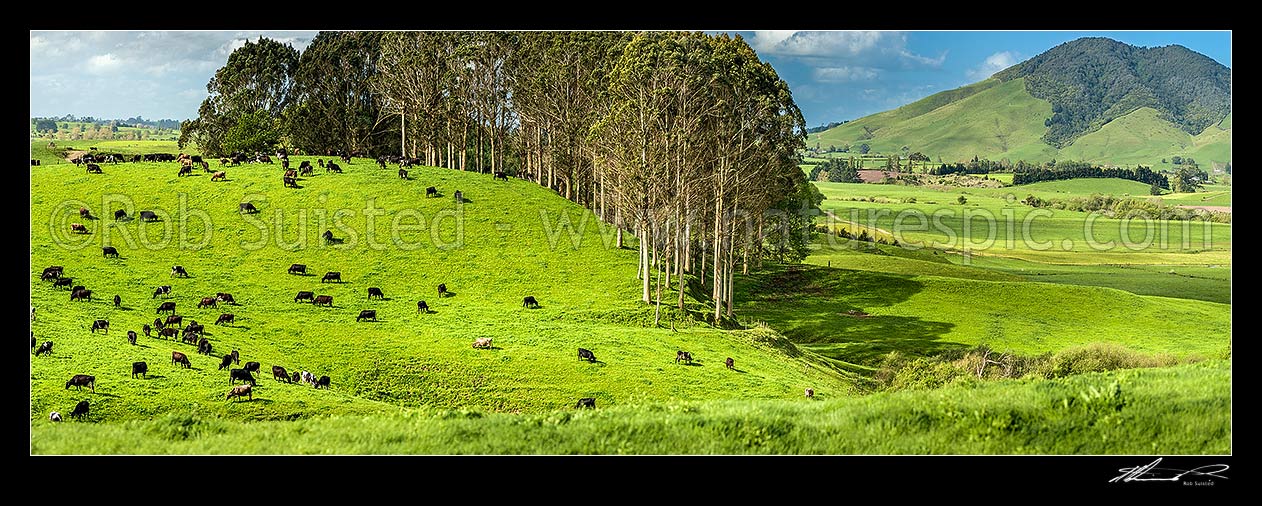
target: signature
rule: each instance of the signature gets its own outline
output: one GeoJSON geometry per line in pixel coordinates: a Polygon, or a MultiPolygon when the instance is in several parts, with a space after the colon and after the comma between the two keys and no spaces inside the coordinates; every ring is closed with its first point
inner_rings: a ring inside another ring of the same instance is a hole
{"type": "Polygon", "coordinates": [[[1131,467],[1118,469],[1122,474],[1110,480],[1110,483],[1118,482],[1145,481],[1178,481],[1187,475],[1211,477],[1227,479],[1227,477],[1217,474],[1227,470],[1229,466],[1225,464],[1211,464],[1188,470],[1156,467],[1163,459],[1159,458],[1151,463],[1144,466],[1131,467]]]}

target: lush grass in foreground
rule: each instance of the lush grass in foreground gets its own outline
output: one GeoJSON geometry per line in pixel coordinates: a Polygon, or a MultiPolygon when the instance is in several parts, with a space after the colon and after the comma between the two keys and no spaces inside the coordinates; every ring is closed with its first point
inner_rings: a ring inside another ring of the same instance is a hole
{"type": "Polygon", "coordinates": [[[1231,362],[1219,360],[1168,368],[1123,370],[1054,379],[1006,380],[978,384],[971,381],[940,389],[821,400],[731,401],[653,403],[583,411],[560,410],[528,415],[490,414],[474,411],[413,411],[389,415],[323,417],[289,422],[241,422],[200,414],[171,414],[151,420],[101,424],[32,422],[32,454],[756,454],[1226,454],[1231,452],[1231,362]]]}

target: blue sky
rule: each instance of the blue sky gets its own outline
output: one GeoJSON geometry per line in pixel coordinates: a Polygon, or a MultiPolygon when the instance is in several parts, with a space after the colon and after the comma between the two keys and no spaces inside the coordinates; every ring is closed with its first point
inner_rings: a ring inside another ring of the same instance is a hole
{"type": "MultiPolygon", "coordinates": [[[[739,32],[789,84],[809,126],[851,119],[903,105],[929,95],[977,81],[1064,42],[1086,36],[1103,36],[1140,46],[1183,45],[1231,67],[1231,33],[1226,31],[1034,31],[902,32],[880,31],[745,31],[739,32]]],[[[263,36],[290,43],[302,51],[317,32],[313,31],[31,31],[31,116],[59,116],[65,114],[103,118],[123,118],[139,115],[151,119],[192,117],[206,94],[205,84],[235,48],[263,36]]]]}

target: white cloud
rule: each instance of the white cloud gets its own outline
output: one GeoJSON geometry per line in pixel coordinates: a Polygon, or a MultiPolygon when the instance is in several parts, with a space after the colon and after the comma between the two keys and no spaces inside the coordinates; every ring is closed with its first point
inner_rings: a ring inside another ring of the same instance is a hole
{"type": "Polygon", "coordinates": [[[907,48],[907,36],[904,32],[886,31],[757,31],[749,42],[761,54],[794,58],[820,68],[851,66],[862,66],[870,68],[887,68],[940,67],[947,57],[945,53],[935,58],[916,54],[907,48]]]}
{"type": "Polygon", "coordinates": [[[992,54],[985,59],[982,63],[975,67],[966,71],[966,75],[970,78],[977,80],[985,79],[1000,71],[1012,66],[1019,62],[1019,58],[1018,54],[1010,51],[1004,51],[992,54]]]}
{"type": "Polygon", "coordinates": [[[828,67],[816,68],[814,71],[814,77],[816,81],[830,83],[848,82],[857,81],[869,81],[877,78],[880,72],[878,69],[858,66],[855,67],[845,66],[839,67],[828,67]]]}
{"type": "Polygon", "coordinates": [[[88,59],[85,69],[88,73],[100,75],[114,72],[122,66],[122,61],[112,53],[108,53],[100,55],[95,55],[88,59]]]}

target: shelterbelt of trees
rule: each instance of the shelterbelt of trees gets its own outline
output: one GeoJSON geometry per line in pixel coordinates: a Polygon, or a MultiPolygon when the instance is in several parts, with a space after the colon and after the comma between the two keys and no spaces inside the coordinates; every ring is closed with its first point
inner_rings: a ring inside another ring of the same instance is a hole
{"type": "Polygon", "coordinates": [[[207,155],[266,152],[283,147],[311,154],[345,153],[373,157],[402,154],[430,166],[512,174],[548,187],[591,210],[603,221],[617,226],[619,247],[624,229],[634,232],[639,242],[643,301],[661,303],[663,288],[677,282],[678,306],[683,308],[686,273],[709,282],[715,320],[732,311],[732,274],[766,258],[795,261],[805,257],[812,236],[811,215],[823,198],[798,167],[797,151],[805,146],[806,125],[786,83],[739,37],[683,32],[416,32],[320,32],[304,52],[266,38],[237,49],[212,79],[197,118],[182,124],[181,146],[192,141],[207,155]]]}

